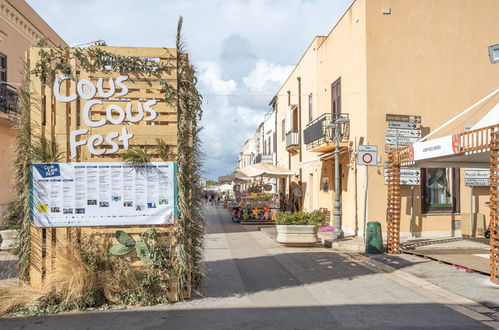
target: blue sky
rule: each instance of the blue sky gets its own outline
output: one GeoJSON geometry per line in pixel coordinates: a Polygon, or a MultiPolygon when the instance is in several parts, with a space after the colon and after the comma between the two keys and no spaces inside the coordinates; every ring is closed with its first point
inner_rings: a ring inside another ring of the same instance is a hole
{"type": "Polygon", "coordinates": [[[40,15],[69,45],[76,45],[101,39],[114,46],[174,47],[177,20],[181,14],[184,18],[184,34],[191,57],[199,72],[199,88],[204,97],[203,139],[206,156],[204,172],[207,179],[214,179],[233,170],[239,153],[245,140],[252,136],[257,126],[263,119],[264,114],[270,110],[268,103],[289,74],[315,35],[327,35],[337,21],[353,0],[208,0],[202,1],[174,0],[26,0],[40,15]]]}

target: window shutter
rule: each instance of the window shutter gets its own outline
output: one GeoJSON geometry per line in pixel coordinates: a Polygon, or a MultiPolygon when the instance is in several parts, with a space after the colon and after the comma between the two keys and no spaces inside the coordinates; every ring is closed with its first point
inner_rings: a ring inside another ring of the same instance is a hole
{"type": "Polygon", "coordinates": [[[286,108],[285,126],[285,132],[287,133],[291,132],[292,128],[291,126],[292,122],[292,110],[291,106],[288,106],[287,110],[286,108]]]}

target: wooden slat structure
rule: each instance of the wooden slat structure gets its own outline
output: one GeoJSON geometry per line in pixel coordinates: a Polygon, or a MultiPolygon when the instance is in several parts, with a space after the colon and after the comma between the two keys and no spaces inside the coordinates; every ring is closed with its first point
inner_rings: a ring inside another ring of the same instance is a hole
{"type": "MultiPolygon", "coordinates": [[[[82,135],[80,139],[88,139],[91,135],[99,134],[105,137],[109,132],[120,132],[124,127],[135,136],[130,141],[129,148],[143,148],[151,155],[152,161],[160,161],[155,139],[160,138],[175,150],[177,143],[177,105],[165,102],[160,81],[165,81],[175,89],[177,84],[177,72],[176,49],[156,48],[98,47],[104,51],[123,56],[131,56],[152,59],[163,64],[166,69],[149,74],[142,72],[121,72],[109,71],[104,68],[93,68],[89,70],[79,65],[74,58],[70,59],[68,50],[67,57],[76,76],[72,79],[64,80],[60,88],[60,95],[67,96],[76,93],[76,82],[81,79],[89,80],[96,86],[99,78],[104,78],[104,91],[108,90],[109,78],[116,78],[120,75],[128,75],[129,79],[125,83],[129,89],[128,94],[122,97],[112,97],[112,101],[97,94],[93,99],[102,99],[103,105],[92,105],[90,117],[94,121],[106,117],[105,107],[110,103],[120,104],[124,110],[127,102],[132,102],[132,115],[137,115],[137,102],[154,99],[158,101],[154,108],[159,116],[153,121],[141,121],[134,123],[125,121],[117,126],[108,122],[105,126],[93,128],[86,126],[82,118],[82,109],[89,100],[79,97],[74,101],[66,103],[60,102],[55,98],[51,84],[43,85],[38,77],[31,73],[31,124],[33,136],[41,136],[57,143],[59,150],[64,153],[64,162],[122,162],[120,155],[123,151],[123,144],[117,153],[97,155],[91,154],[85,146],[79,147],[77,158],[70,158],[70,132],[84,128],[89,128],[88,134],[82,135]]],[[[30,268],[29,272],[30,284],[39,287],[47,282],[50,270],[60,266],[57,262],[57,252],[60,245],[70,242],[79,242],[86,237],[94,239],[111,240],[116,230],[124,230],[137,238],[139,234],[147,230],[151,226],[88,227],[36,228],[31,226],[30,268]]],[[[161,238],[172,242],[175,225],[155,226],[161,238]]],[[[34,47],[28,51],[27,58],[31,71],[40,59],[40,48],[34,47]]],[[[179,292],[172,291],[169,300],[174,301],[179,300],[179,292]]],[[[141,263],[139,259],[132,256],[132,265],[138,267],[141,263]]],[[[104,144],[95,149],[110,148],[104,144]]],[[[51,52],[51,48],[45,48],[44,51],[51,52]]],[[[121,92],[120,88],[116,87],[116,93],[121,92]]],[[[191,293],[182,293],[184,298],[191,293]]]]}
{"type": "Polygon", "coordinates": [[[490,271],[491,281],[499,285],[499,126],[496,126],[491,132],[490,159],[490,250],[490,271]]]}
{"type": "Polygon", "coordinates": [[[396,152],[389,152],[388,157],[388,172],[387,176],[388,180],[387,213],[387,245],[388,253],[395,254],[400,253],[400,226],[401,206],[400,183],[400,155],[396,152]]]}
{"type": "MultiPolygon", "coordinates": [[[[493,283],[499,284],[499,125],[492,125],[460,133],[455,136],[456,146],[455,156],[469,156],[486,153],[490,153],[490,229],[491,233],[490,238],[490,278],[493,283]]],[[[410,146],[390,152],[388,156],[388,184],[387,199],[388,253],[400,253],[400,207],[401,203],[400,186],[400,166],[414,165],[414,150],[412,146],[410,146]]],[[[458,167],[467,167],[465,163],[458,167]]]]}

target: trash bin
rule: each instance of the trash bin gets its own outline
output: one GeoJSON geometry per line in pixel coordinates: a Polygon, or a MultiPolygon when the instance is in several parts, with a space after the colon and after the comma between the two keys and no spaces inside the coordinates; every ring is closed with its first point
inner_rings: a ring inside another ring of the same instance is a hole
{"type": "Polygon", "coordinates": [[[379,253],[383,253],[384,251],[382,236],[381,228],[381,224],[378,222],[368,222],[367,225],[365,245],[365,253],[372,253],[370,254],[379,253]]]}

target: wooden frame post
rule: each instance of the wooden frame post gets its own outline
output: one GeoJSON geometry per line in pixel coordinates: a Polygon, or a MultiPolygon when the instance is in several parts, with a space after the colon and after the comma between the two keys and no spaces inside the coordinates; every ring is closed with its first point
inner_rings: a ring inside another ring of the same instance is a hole
{"type": "Polygon", "coordinates": [[[392,254],[396,254],[400,253],[400,218],[401,206],[400,183],[400,157],[398,151],[393,151],[388,153],[388,164],[387,209],[387,237],[388,253],[392,254]]]}
{"type": "Polygon", "coordinates": [[[490,281],[499,285],[499,126],[496,126],[491,133],[490,154],[490,223],[489,221],[490,229],[490,281]]]}

